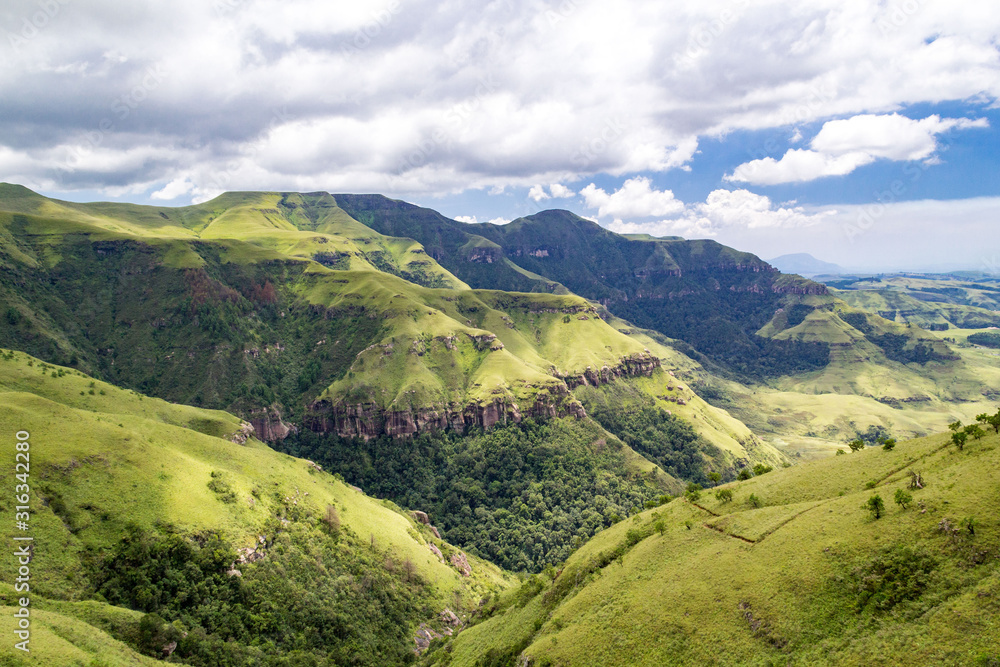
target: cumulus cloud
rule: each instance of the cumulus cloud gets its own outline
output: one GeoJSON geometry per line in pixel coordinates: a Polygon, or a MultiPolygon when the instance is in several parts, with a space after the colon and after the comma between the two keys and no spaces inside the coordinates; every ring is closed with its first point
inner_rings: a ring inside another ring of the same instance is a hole
{"type": "Polygon", "coordinates": [[[684,203],[677,199],[671,190],[656,190],[648,177],[636,177],[625,181],[621,188],[610,194],[592,183],[580,191],[588,208],[598,209],[598,217],[612,216],[616,218],[627,217],[646,217],[670,215],[684,210],[684,203]]]}
{"type": "Polygon", "coordinates": [[[617,218],[608,228],[621,233],[647,233],[655,236],[678,235],[689,237],[712,237],[726,231],[782,228],[787,229],[808,227],[819,223],[836,212],[832,209],[814,213],[807,212],[803,207],[791,205],[776,205],[767,197],[742,189],[733,190],[717,189],[709,194],[705,202],[692,204],[684,208],[683,214],[675,218],[646,222],[624,222],[617,218]]]}
{"type": "MultiPolygon", "coordinates": [[[[7,34],[0,44],[0,148],[13,153],[16,166],[0,172],[0,179],[49,184],[51,190],[145,187],[162,197],[190,182],[193,198],[224,189],[324,189],[384,192],[393,196],[436,195],[467,190],[584,182],[598,174],[621,176],[691,168],[701,137],[723,137],[734,130],[790,127],[824,119],[888,113],[908,105],[974,99],[990,105],[1000,97],[997,13],[989,0],[948,3],[888,3],[809,0],[662,2],[579,0],[557,6],[507,2],[480,3],[473,12],[461,3],[373,0],[333,4],[319,0],[252,0],[229,2],[135,0],[126,11],[114,0],[64,3],[38,27],[31,23],[40,6],[35,0],[7,0],[0,11],[7,34]],[[51,154],[96,141],[94,162],[67,167],[51,154]],[[147,146],[167,151],[138,162],[128,151],[147,146]]],[[[885,160],[866,130],[853,126],[838,134],[861,153],[885,160]]],[[[841,159],[780,173],[781,178],[847,168],[846,156],[810,146],[811,151],[841,159]]],[[[907,155],[919,154],[937,128],[928,127],[893,144],[907,155]]],[[[549,186],[547,197],[564,198],[549,186]]]]}
{"type": "Polygon", "coordinates": [[[476,224],[478,221],[476,216],[459,215],[454,217],[454,220],[465,223],[472,224],[476,224]]]}
{"type": "Polygon", "coordinates": [[[568,198],[573,197],[576,193],[571,189],[561,184],[556,183],[549,186],[550,195],[554,198],[568,198]]]}
{"type": "Polygon", "coordinates": [[[546,193],[544,187],[540,185],[534,185],[529,189],[528,197],[534,201],[538,202],[544,200],[549,199],[550,195],[546,193]]]}
{"type": "Polygon", "coordinates": [[[917,120],[894,113],[885,115],[864,114],[826,122],[810,143],[810,149],[791,149],[779,160],[770,157],[756,160],[739,165],[725,180],[758,184],[774,184],[810,181],[821,177],[846,175],[858,168],[879,159],[906,161],[934,159],[933,155],[938,147],[937,135],[953,129],[985,128],[989,126],[987,119],[944,118],[934,115],[917,120]]]}

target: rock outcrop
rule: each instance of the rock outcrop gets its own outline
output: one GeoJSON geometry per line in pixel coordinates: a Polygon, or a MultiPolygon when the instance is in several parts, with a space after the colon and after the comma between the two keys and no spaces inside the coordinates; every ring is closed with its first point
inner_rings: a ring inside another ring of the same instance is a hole
{"type": "Polygon", "coordinates": [[[266,442],[273,442],[282,440],[295,430],[295,427],[282,421],[282,416],[276,407],[272,407],[253,410],[250,415],[250,424],[257,437],[266,442]]]}
{"type": "Polygon", "coordinates": [[[604,365],[599,369],[588,367],[582,374],[561,376],[571,389],[582,385],[597,386],[611,382],[624,377],[651,376],[654,371],[662,365],[659,358],[647,352],[621,357],[618,363],[613,366],[604,365]]]}
{"type": "Polygon", "coordinates": [[[408,437],[419,433],[452,429],[462,434],[470,427],[488,429],[497,424],[518,423],[526,416],[534,418],[550,418],[571,416],[581,418],[587,416],[581,404],[572,397],[566,384],[557,384],[540,389],[532,405],[524,407],[509,396],[499,396],[492,401],[483,403],[438,405],[406,410],[386,410],[373,403],[357,404],[334,403],[325,399],[313,403],[304,419],[305,427],[320,433],[334,432],[343,437],[359,437],[367,439],[385,434],[395,437],[408,437]]]}

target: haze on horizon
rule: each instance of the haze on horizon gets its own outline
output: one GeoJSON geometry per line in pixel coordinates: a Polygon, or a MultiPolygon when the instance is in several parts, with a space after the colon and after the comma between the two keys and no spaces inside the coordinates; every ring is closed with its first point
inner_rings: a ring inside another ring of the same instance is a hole
{"type": "Polygon", "coordinates": [[[202,201],[226,190],[377,192],[425,205],[460,220],[503,222],[547,208],[566,208],[619,232],[711,238],[767,258],[803,251],[849,270],[1000,270],[998,99],[1000,95],[1000,16],[986,0],[947,4],[926,1],[714,0],[698,3],[493,1],[461,5],[408,0],[339,3],[232,0],[129,3],[11,0],[0,11],[0,181],[19,183],[51,196],[78,201],[102,199],[172,205],[202,201]]]}

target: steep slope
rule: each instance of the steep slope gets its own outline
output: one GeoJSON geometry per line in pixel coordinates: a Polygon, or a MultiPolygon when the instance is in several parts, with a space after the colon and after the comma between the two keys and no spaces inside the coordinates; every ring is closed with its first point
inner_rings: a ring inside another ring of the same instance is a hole
{"type": "Polygon", "coordinates": [[[556,571],[531,580],[485,608],[480,621],[428,656],[424,664],[649,665],[734,664],[746,665],[987,664],[1000,660],[1000,499],[990,473],[1000,462],[1000,438],[993,433],[958,450],[942,435],[898,444],[892,452],[877,448],[770,473],[719,488],[732,492],[731,499],[709,490],[644,513],[598,534],[556,571]],[[875,494],[885,503],[878,518],[865,507],[875,494]],[[911,472],[920,474],[920,488],[910,488],[911,472]],[[903,505],[893,503],[898,491],[903,505]]]}
{"type": "MultiPolygon", "coordinates": [[[[459,613],[472,608],[484,593],[505,587],[508,580],[496,567],[467,555],[433,535],[431,529],[389,503],[369,498],[310,462],[280,454],[251,438],[248,425],[226,413],[175,405],[101,382],[68,368],[52,366],[21,353],[0,352],[0,425],[6,434],[25,432],[31,472],[15,482],[13,465],[4,473],[6,485],[28,484],[30,512],[27,530],[17,530],[11,520],[5,538],[31,536],[30,591],[17,593],[9,582],[0,589],[3,606],[17,606],[20,595],[30,594],[33,625],[31,664],[68,664],[89,655],[112,664],[148,664],[131,651],[160,655],[161,647],[175,641],[176,657],[189,664],[274,664],[284,656],[314,657],[314,664],[403,664],[412,653],[418,624],[427,622],[442,630],[436,614],[448,607],[459,613]],[[187,637],[161,624],[173,620],[187,637]]],[[[17,571],[18,557],[9,548],[1,559],[5,572],[17,571]]],[[[6,641],[0,655],[18,665],[20,653],[6,641]]],[[[3,511],[13,517],[13,501],[4,499],[3,511]]]]}
{"type": "Polygon", "coordinates": [[[544,211],[501,226],[487,224],[467,225],[412,206],[375,196],[335,195],[339,206],[381,233],[410,235],[425,244],[440,263],[475,288],[523,289],[509,282],[506,271],[479,271],[484,261],[495,267],[505,261],[564,286],[574,293],[603,304],[612,314],[683,341],[739,377],[757,379],[821,368],[826,362],[827,349],[822,342],[768,340],[754,335],[793,295],[826,293],[825,287],[796,276],[785,276],[755,256],[709,241],[686,241],[682,239],[619,235],[566,211],[544,211]],[[480,238],[491,244],[492,252],[473,259],[458,250],[468,243],[483,243],[480,238]]]}

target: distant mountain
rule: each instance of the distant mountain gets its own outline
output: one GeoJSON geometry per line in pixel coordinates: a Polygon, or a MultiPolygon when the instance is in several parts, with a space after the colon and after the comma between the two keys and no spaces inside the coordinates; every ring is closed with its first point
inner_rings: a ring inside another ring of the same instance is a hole
{"type": "Polygon", "coordinates": [[[844,270],[838,265],[820,260],[807,253],[794,253],[780,256],[769,261],[770,264],[784,273],[793,273],[809,277],[819,275],[840,275],[844,270]]]}

